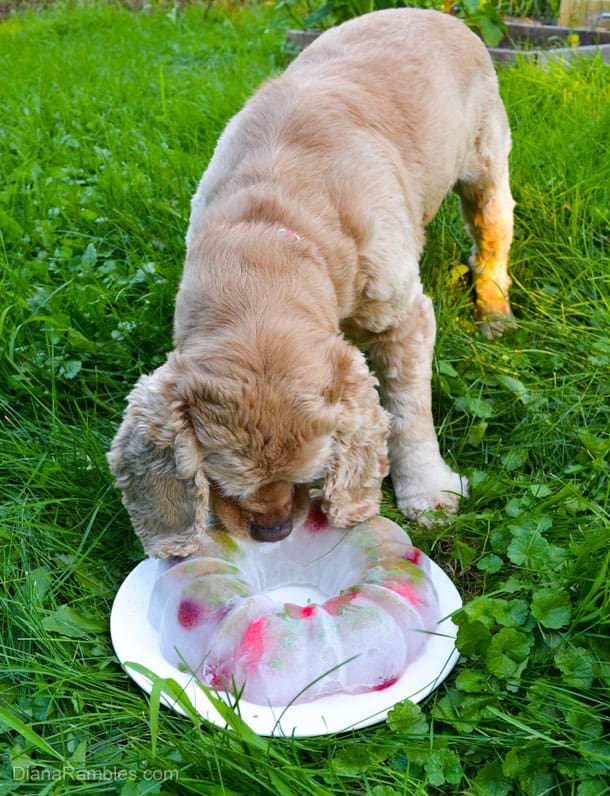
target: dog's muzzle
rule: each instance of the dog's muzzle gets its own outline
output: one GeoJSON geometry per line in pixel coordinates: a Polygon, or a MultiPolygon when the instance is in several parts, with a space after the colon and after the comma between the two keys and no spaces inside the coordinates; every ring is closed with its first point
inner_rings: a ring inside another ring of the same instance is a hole
{"type": "Polygon", "coordinates": [[[264,542],[276,542],[285,538],[291,533],[293,522],[291,514],[286,517],[274,520],[269,523],[264,524],[256,522],[252,522],[250,526],[250,535],[255,541],[264,542]]]}

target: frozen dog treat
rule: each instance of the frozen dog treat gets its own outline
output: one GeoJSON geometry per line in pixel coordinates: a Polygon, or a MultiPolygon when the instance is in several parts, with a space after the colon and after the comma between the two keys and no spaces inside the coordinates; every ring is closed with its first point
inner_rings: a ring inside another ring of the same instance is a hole
{"type": "Polygon", "coordinates": [[[278,706],[307,701],[338,692],[357,694],[389,687],[401,677],[409,663],[415,659],[440,619],[437,596],[429,575],[429,559],[410,543],[403,529],[380,516],[346,531],[330,527],[315,504],[306,520],[285,540],[271,544],[238,539],[213,531],[198,555],[166,568],[154,587],[149,608],[149,619],[158,632],[162,654],[174,666],[193,673],[211,689],[240,692],[248,702],[278,706]]]}

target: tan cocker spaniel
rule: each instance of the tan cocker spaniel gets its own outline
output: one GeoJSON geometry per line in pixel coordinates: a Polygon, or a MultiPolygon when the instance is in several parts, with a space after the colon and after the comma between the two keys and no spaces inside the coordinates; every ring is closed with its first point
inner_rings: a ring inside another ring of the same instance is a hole
{"type": "Polygon", "coordinates": [[[321,479],[323,509],[334,526],[348,527],[377,513],[389,460],[397,506],[409,519],[420,519],[431,508],[454,512],[468,485],[441,458],[431,411],[431,368],[435,331],[434,307],[423,291],[418,268],[426,228],[448,191],[456,190],[474,244],[471,265],[475,281],[477,319],[490,337],[509,323],[507,258],[512,236],[513,202],[509,186],[510,132],[491,61],[482,42],[457,19],[435,11],[406,9],[375,12],[328,31],[301,53],[282,75],[266,83],[227,125],[193,199],[184,272],[176,302],[174,348],[161,368],[137,381],[108,458],[134,526],[150,556],[184,556],[194,551],[211,518],[231,532],[265,542],[283,539],[307,512],[309,483],[321,479]],[[376,375],[368,371],[364,350],[376,375]]]}

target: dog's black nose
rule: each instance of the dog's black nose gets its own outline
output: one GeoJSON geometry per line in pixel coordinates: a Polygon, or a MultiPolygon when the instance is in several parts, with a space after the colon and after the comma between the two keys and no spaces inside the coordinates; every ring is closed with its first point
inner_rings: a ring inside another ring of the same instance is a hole
{"type": "Polygon", "coordinates": [[[252,522],[250,526],[250,535],[255,541],[264,542],[274,542],[279,541],[287,537],[292,532],[292,515],[288,515],[287,517],[274,520],[268,523],[264,523],[252,522]]]}

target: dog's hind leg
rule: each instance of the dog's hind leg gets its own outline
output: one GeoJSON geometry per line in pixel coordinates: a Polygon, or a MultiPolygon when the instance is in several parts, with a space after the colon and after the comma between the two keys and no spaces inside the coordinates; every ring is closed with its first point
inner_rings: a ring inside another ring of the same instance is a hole
{"type": "Polygon", "coordinates": [[[476,295],[475,316],[484,334],[489,338],[500,335],[508,327],[514,326],[513,316],[508,297],[511,280],[508,274],[508,257],[513,235],[513,214],[514,202],[510,191],[508,161],[509,136],[507,132],[504,144],[505,151],[498,158],[488,151],[480,154],[482,163],[487,165],[475,176],[470,172],[468,178],[458,182],[455,189],[459,196],[464,219],[474,241],[470,263],[476,295]]]}
{"type": "Polygon", "coordinates": [[[370,337],[367,346],[380,383],[382,403],[391,414],[390,433],[388,443],[391,475],[398,507],[409,518],[427,524],[426,511],[443,510],[449,513],[456,513],[460,496],[468,494],[468,481],[451,470],[442,458],[433,421],[431,402],[432,359],[436,330],[434,311],[430,298],[422,294],[415,300],[409,313],[400,325],[370,337]]]}

